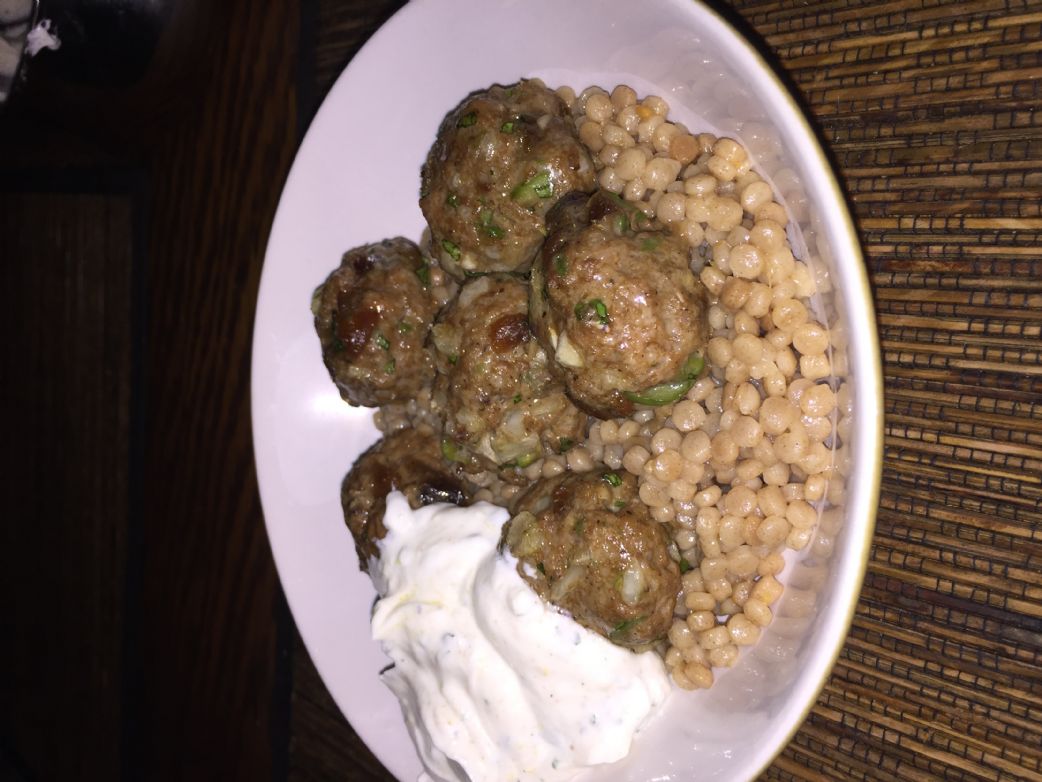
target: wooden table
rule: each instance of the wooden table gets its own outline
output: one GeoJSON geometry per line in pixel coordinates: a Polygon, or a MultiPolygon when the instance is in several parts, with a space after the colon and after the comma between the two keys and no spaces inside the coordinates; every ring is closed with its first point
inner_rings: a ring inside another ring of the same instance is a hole
{"type": "MultiPolygon", "coordinates": [[[[181,1],[172,8],[148,72],[132,84],[78,85],[40,64],[0,121],[0,201],[4,425],[3,638],[0,654],[0,779],[390,780],[340,717],[295,635],[266,544],[252,463],[248,383],[253,309],[267,235],[283,179],[309,119],[339,71],[398,2],[304,0],[270,3],[181,1]]],[[[773,54],[803,98],[845,180],[875,291],[886,383],[885,464],[874,547],[857,614],[842,655],[806,724],[766,774],[767,779],[1042,780],[1042,2],[1034,0],[734,0],[722,9],[773,54]]]]}

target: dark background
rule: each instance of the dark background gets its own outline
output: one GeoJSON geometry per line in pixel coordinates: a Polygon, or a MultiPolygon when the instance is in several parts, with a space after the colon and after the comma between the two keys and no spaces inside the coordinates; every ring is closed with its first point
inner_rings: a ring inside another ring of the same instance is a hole
{"type": "MultiPolygon", "coordinates": [[[[288,0],[276,2],[170,0],[135,21],[135,2],[115,2],[115,18],[84,17],[62,53],[44,53],[31,63],[23,89],[0,114],[0,245],[3,516],[0,647],[0,780],[297,780],[389,778],[353,736],[313,670],[282,599],[263,527],[251,449],[249,390],[251,328],[266,239],[284,179],[307,123],[338,72],[398,1],[288,0]]],[[[808,722],[767,774],[768,779],[1042,779],[1042,425],[1040,203],[1042,196],[1042,4],[1029,0],[735,0],[720,7],[751,32],[797,87],[846,180],[875,289],[887,387],[886,459],[877,533],[862,600],[846,647],[808,722]]],[[[75,18],[76,2],[50,6],[75,18]]]]}

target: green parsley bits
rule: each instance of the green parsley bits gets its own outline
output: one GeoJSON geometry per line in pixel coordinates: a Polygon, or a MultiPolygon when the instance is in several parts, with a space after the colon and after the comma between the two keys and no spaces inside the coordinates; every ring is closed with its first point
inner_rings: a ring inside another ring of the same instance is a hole
{"type": "Polygon", "coordinates": [[[446,197],[446,204],[453,208],[457,208],[459,204],[459,199],[457,194],[450,192],[446,197]]]}
{"type": "Polygon", "coordinates": [[[477,119],[476,112],[472,111],[463,115],[458,121],[457,126],[461,128],[464,128],[472,126],[476,123],[477,119]]]}
{"type": "Polygon", "coordinates": [[[385,351],[390,351],[390,344],[384,335],[380,333],[376,333],[373,339],[376,345],[380,348],[385,351]]]}
{"type": "Polygon", "coordinates": [[[390,358],[384,365],[384,372],[387,374],[394,374],[396,370],[396,361],[394,358],[390,358]]]}
{"type": "Polygon", "coordinates": [[[441,246],[445,252],[447,252],[452,258],[454,260],[458,261],[461,255],[461,251],[459,247],[448,239],[443,239],[441,242],[441,246]]]}
{"type": "Polygon", "coordinates": [[[501,132],[509,134],[513,132],[515,128],[515,125],[513,121],[507,121],[502,124],[500,128],[501,132]]]}
{"type": "Polygon", "coordinates": [[[414,270],[415,273],[424,287],[429,287],[431,280],[430,269],[428,264],[425,261],[421,266],[414,270]]]}
{"type": "Polygon", "coordinates": [[[596,320],[601,326],[610,324],[610,319],[607,307],[602,300],[597,299],[579,302],[575,307],[574,311],[576,318],[581,321],[596,320]]]}
{"type": "Polygon", "coordinates": [[[442,454],[447,461],[458,462],[464,462],[466,460],[459,446],[452,440],[447,438],[443,438],[440,443],[440,447],[442,454]]]}
{"type": "Polygon", "coordinates": [[[705,364],[703,357],[697,353],[692,353],[685,362],[681,371],[682,378],[696,378],[700,375],[704,368],[705,364]]]}
{"type": "Polygon", "coordinates": [[[642,616],[634,619],[622,621],[613,628],[608,636],[609,640],[616,640],[628,637],[635,626],[644,621],[648,617],[642,616]]]}
{"type": "Polygon", "coordinates": [[[494,222],[495,216],[493,211],[489,209],[481,209],[479,212],[479,224],[482,231],[491,238],[498,239],[504,237],[504,229],[494,222]]]}
{"type": "Polygon", "coordinates": [[[574,446],[574,440],[570,438],[564,437],[560,437],[558,447],[558,452],[562,454],[566,452],[574,446]]]}
{"type": "Polygon", "coordinates": [[[697,353],[692,353],[686,360],[681,369],[679,376],[673,380],[650,387],[639,392],[624,391],[623,395],[629,400],[637,404],[649,406],[660,406],[672,403],[678,400],[687,393],[703,370],[705,365],[703,357],[697,353]]]}
{"type": "Polygon", "coordinates": [[[554,193],[554,186],[547,171],[541,171],[516,187],[511,193],[511,198],[523,206],[530,207],[535,205],[541,199],[550,198],[554,193]]]}
{"type": "Polygon", "coordinates": [[[639,392],[624,391],[623,395],[629,400],[637,404],[649,406],[660,406],[674,402],[681,398],[690,389],[694,382],[694,378],[686,378],[656,385],[639,392]]]}
{"type": "Polygon", "coordinates": [[[622,483],[622,479],[617,473],[613,472],[605,472],[602,477],[607,483],[613,487],[619,487],[622,483]]]}
{"type": "Polygon", "coordinates": [[[520,468],[524,468],[529,466],[535,462],[539,458],[539,454],[534,452],[529,452],[517,458],[517,466],[520,468]]]}
{"type": "Polygon", "coordinates": [[[543,172],[530,180],[530,184],[533,188],[537,196],[541,198],[550,198],[553,194],[553,186],[547,173],[543,172]]]}
{"type": "Polygon", "coordinates": [[[553,256],[553,263],[555,272],[559,276],[565,276],[568,272],[567,257],[562,253],[558,253],[553,256]]]}
{"type": "Polygon", "coordinates": [[[521,455],[513,460],[500,464],[500,467],[505,468],[517,468],[522,469],[528,467],[540,458],[540,454],[534,452],[530,452],[521,455]]]}

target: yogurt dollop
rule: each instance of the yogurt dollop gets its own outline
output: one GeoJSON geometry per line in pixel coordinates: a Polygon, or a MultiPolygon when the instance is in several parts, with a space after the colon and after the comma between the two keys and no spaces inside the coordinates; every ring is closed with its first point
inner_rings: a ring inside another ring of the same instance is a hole
{"type": "Polygon", "coordinates": [[[514,557],[497,549],[507,510],[483,502],[464,508],[437,504],[413,511],[400,493],[388,495],[380,560],[371,562],[370,572],[381,596],[372,616],[372,632],[395,664],[381,676],[400,701],[408,728],[427,772],[420,779],[454,782],[569,780],[588,767],[621,760],[629,751],[633,737],[672,690],[661,659],[652,652],[638,654],[613,644],[543,602],[518,574],[514,557]]]}

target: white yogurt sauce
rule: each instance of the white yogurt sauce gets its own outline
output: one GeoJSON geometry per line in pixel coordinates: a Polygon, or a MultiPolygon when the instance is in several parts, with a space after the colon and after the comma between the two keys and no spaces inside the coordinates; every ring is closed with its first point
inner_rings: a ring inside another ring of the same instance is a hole
{"type": "Polygon", "coordinates": [[[401,493],[388,495],[385,523],[389,534],[380,542],[381,556],[369,569],[382,597],[374,606],[372,632],[395,664],[381,675],[400,700],[407,725],[427,772],[420,780],[493,782],[569,780],[590,766],[618,761],[628,753],[633,737],[672,689],[660,657],[651,652],[637,654],[615,645],[544,603],[516,572],[517,559],[496,551],[507,510],[482,502],[468,508],[436,504],[413,512],[401,493]]]}

